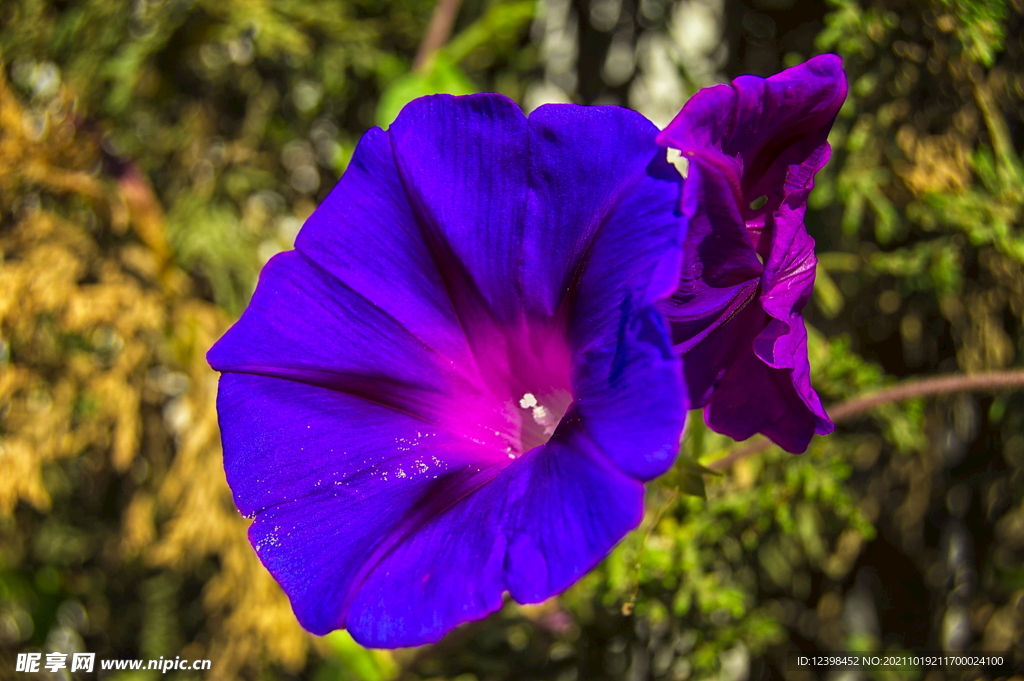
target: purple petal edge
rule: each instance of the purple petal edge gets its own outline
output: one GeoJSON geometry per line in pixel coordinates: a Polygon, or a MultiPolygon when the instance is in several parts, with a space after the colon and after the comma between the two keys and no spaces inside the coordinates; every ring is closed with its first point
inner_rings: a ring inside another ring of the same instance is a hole
{"type": "Polygon", "coordinates": [[[806,331],[801,313],[812,293],[816,266],[814,243],[803,225],[807,199],[816,175],[831,155],[826,136],[848,93],[840,57],[824,54],[767,79],[748,76],[698,92],[658,137],[658,144],[679,150],[691,163],[684,189],[681,206],[691,221],[679,290],[661,308],[669,318],[676,348],[682,355],[692,405],[705,407],[705,416],[712,429],[743,439],[759,431],[789,451],[804,452],[813,434],[828,434],[835,429],[810,382],[806,331]],[[763,316],[744,313],[742,276],[713,279],[707,272],[747,272],[759,268],[755,297],[763,316]],[[738,366],[747,367],[744,380],[737,382],[738,366]],[[770,370],[755,372],[752,360],[770,370]],[[750,264],[755,256],[764,266],[750,264]],[[782,378],[791,388],[779,387],[782,378]]]}

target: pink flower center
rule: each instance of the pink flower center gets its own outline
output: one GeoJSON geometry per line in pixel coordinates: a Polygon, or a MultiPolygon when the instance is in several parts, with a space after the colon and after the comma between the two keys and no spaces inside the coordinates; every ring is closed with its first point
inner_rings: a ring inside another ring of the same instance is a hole
{"type": "MultiPolygon", "coordinates": [[[[519,432],[519,446],[521,453],[548,442],[572,401],[571,393],[567,390],[554,389],[543,395],[539,398],[532,392],[525,393],[518,401],[520,409],[519,416],[520,425],[519,432]]],[[[515,458],[515,454],[509,453],[510,458],[515,458]]]]}
{"type": "Polygon", "coordinates": [[[571,358],[564,321],[530,320],[509,329],[491,329],[489,333],[474,334],[471,341],[477,366],[473,394],[463,394],[459,400],[464,406],[453,429],[483,446],[489,452],[488,456],[510,461],[545,443],[551,438],[573,401],[571,386],[571,358]]]}

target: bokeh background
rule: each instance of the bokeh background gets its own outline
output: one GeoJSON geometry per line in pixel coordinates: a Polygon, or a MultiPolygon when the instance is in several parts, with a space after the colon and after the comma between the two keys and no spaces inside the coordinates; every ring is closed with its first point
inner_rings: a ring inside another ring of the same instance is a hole
{"type": "MultiPolygon", "coordinates": [[[[12,668],[17,651],[95,651],[100,658],[209,657],[214,668],[202,678],[364,681],[861,680],[994,678],[987,670],[796,670],[786,663],[786,653],[844,651],[998,651],[1024,669],[1024,393],[961,393],[886,405],[847,422],[798,458],[771,448],[703,478],[696,467],[733,452],[736,444],[705,429],[697,412],[690,419],[680,466],[650,486],[646,519],[599,568],[558,599],[536,607],[508,606],[485,621],[464,626],[436,646],[392,652],[363,650],[344,633],[316,638],[300,630],[281,592],[255,559],[224,481],[214,405],[216,378],[204,361],[205,350],[244,308],[262,263],[292,245],[297,229],[342,173],[362,132],[391,120],[405,101],[428,92],[501,91],[529,109],[550,101],[628,105],[663,126],[696,89],[746,73],[767,76],[823,51],[842,54],[853,87],[832,133],[833,159],[819,177],[807,219],[821,259],[808,316],[815,385],[830,404],[918,375],[1003,370],[1022,363],[1024,310],[1024,1],[1003,0],[463,0],[441,50],[413,66],[436,4],[428,0],[0,0],[0,679],[30,678],[12,668]]],[[[107,678],[156,680],[157,672],[134,672],[107,678]]]]}

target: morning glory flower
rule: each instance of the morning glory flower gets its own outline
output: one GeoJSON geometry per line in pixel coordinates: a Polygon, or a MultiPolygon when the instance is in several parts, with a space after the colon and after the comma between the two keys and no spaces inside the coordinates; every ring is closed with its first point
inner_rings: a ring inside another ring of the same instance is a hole
{"type": "Polygon", "coordinates": [[[660,306],[670,321],[674,345],[683,358],[685,379],[692,407],[703,407],[708,426],[741,441],[760,431],[791,453],[805,451],[813,434],[828,434],[834,428],[810,382],[806,331],[801,313],[812,292],[816,265],[814,242],[803,225],[807,200],[815,175],[829,159],[828,132],[846,96],[847,86],[838,56],[823,55],[767,79],[748,76],[698,92],[659,136],[658,143],[678,150],[689,163],[681,206],[689,221],[680,284],[675,294],[660,306]]]}
{"type": "Polygon", "coordinates": [[[345,627],[360,644],[377,647],[411,646],[435,641],[455,626],[500,609],[505,591],[522,604],[542,601],[568,587],[598,562],[643,516],[643,482],[664,473],[676,455],[686,407],[680,363],[672,348],[667,323],[654,305],[677,287],[685,223],[679,211],[680,179],[655,142],[657,129],[639,114],[619,108],[550,105],[525,116],[512,101],[497,95],[422,97],[407,106],[387,131],[373,129],[363,137],[342,180],[301,229],[295,250],[275,256],[264,269],[248,310],[208,354],[211,365],[221,373],[218,403],[227,478],[240,512],[254,518],[249,536],[260,558],[287,593],[301,625],[317,635],[345,627]]]}

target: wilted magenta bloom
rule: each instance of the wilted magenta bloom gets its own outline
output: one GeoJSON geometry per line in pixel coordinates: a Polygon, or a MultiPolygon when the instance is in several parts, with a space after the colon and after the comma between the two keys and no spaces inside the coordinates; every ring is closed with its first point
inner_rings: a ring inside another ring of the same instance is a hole
{"type": "Polygon", "coordinates": [[[685,225],[679,210],[680,180],[655,143],[657,129],[637,113],[609,107],[544,106],[527,119],[513,102],[497,95],[432,96],[410,103],[387,132],[374,128],[363,137],[341,182],[305,224],[294,249],[268,262],[248,310],[208,354],[211,365],[222,373],[218,402],[227,477],[240,512],[255,518],[249,536],[261,560],[284,588],[302,625],[318,635],[344,627],[363,645],[392,648],[433,642],[458,624],[498,610],[505,591],[521,603],[539,602],[569,586],[600,560],[642,518],[643,482],[666,471],[677,451],[686,408],[680,361],[672,350],[667,324],[655,305],[677,287],[685,225]]]}
{"type": "Polygon", "coordinates": [[[681,207],[690,222],[678,292],[659,306],[669,319],[675,348],[683,357],[685,379],[692,407],[703,407],[709,427],[741,441],[760,431],[791,453],[805,451],[813,434],[828,434],[834,428],[810,382],[806,331],[801,313],[812,292],[816,266],[813,241],[803,223],[806,205],[816,172],[824,166],[831,152],[826,137],[848,91],[839,57],[826,54],[767,79],[748,76],[698,92],[658,137],[659,144],[679,150],[689,163],[681,207]]]}

